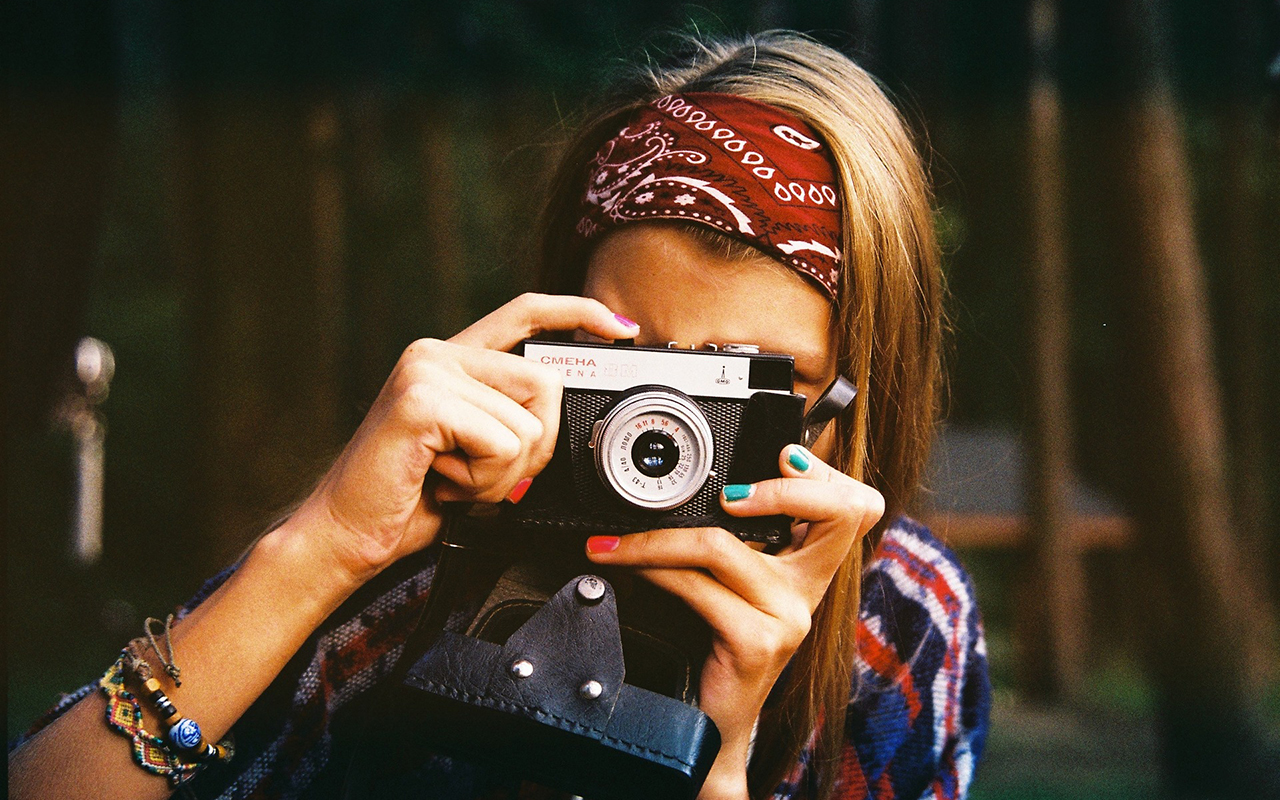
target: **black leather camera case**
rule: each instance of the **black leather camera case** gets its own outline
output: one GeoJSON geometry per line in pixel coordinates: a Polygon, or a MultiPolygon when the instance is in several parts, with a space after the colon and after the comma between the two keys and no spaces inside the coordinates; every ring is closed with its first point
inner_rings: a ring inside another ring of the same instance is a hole
{"type": "Polygon", "coordinates": [[[403,683],[421,692],[414,702],[424,714],[437,721],[442,735],[433,744],[443,751],[483,757],[542,783],[593,798],[695,798],[719,748],[719,734],[706,714],[679,700],[627,684],[614,595],[608,583],[594,576],[580,576],[567,584],[501,645],[448,632],[411,668],[403,683]],[[603,588],[603,595],[593,602],[584,599],[576,586],[585,580],[603,588]]]}
{"type": "Polygon", "coordinates": [[[425,617],[405,646],[400,662],[367,718],[357,756],[352,759],[343,795],[347,800],[431,797],[436,789],[422,778],[442,756],[456,756],[491,781],[528,780],[594,800],[639,800],[643,798],[695,798],[719,750],[720,736],[713,722],[694,705],[699,671],[710,642],[705,624],[680,601],[624,570],[602,571],[583,557],[582,535],[561,531],[537,535],[511,529],[497,520],[457,519],[448,528],[425,617]],[[597,599],[584,598],[576,587],[590,570],[601,588],[597,599]],[[583,688],[590,680],[599,684],[598,697],[583,688]]]}

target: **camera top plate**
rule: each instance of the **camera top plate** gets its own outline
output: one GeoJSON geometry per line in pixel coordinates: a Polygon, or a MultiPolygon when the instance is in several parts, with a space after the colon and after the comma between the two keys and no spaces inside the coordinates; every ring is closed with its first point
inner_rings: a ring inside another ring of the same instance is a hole
{"type": "Polygon", "coordinates": [[[566,389],[582,389],[611,392],[623,391],[641,384],[665,385],[695,397],[746,399],[760,391],[792,393],[794,360],[790,355],[763,353],[741,353],[705,350],[691,350],[579,343],[564,343],[527,340],[516,350],[527,359],[553,367],[561,374],[566,389]]]}

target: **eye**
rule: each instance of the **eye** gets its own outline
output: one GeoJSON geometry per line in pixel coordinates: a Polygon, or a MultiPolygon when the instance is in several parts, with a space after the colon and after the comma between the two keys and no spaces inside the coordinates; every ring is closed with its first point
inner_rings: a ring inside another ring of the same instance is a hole
{"type": "Polygon", "coordinates": [[[797,383],[813,386],[826,385],[834,376],[828,377],[827,370],[808,361],[797,360],[795,364],[795,379],[797,383]]]}

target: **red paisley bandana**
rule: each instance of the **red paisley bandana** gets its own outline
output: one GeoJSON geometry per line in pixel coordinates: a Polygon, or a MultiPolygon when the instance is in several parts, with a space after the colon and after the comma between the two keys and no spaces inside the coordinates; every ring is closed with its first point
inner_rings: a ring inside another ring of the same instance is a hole
{"type": "Polygon", "coordinates": [[[835,175],[826,147],[808,125],[782,110],[738,96],[714,93],[667,95],[639,110],[626,127],[602,147],[591,165],[578,232],[588,240],[624,223],[655,219],[682,220],[704,224],[755,245],[817,283],[834,299],[841,265],[841,215],[835,175]]]}

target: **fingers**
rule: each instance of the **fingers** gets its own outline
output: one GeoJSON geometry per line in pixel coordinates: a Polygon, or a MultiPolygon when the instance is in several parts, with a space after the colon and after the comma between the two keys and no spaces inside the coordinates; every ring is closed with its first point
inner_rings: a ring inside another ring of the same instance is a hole
{"type": "Polygon", "coordinates": [[[705,570],[727,589],[755,605],[767,606],[771,597],[770,586],[778,577],[768,557],[752,549],[732,534],[720,528],[687,528],[658,530],[617,537],[592,537],[588,542],[588,555],[594,562],[606,564],[674,568],[693,568],[705,570]]]}
{"type": "Polygon", "coordinates": [[[659,530],[622,536],[595,536],[587,541],[587,555],[594,563],[633,566],[648,580],[681,599],[714,629],[719,648],[723,645],[743,671],[764,670],[786,663],[809,631],[814,611],[851,547],[883,515],[884,501],[877,491],[830,467],[803,448],[793,444],[778,455],[783,477],[750,485],[726,486],[721,498],[722,506],[735,516],[783,515],[799,519],[806,532],[804,545],[776,557],[755,550],[721,528],[659,530]]]}
{"type": "Polygon", "coordinates": [[[781,452],[779,459],[782,478],[764,481],[755,484],[727,486],[722,494],[722,507],[733,516],[785,515],[808,523],[803,547],[787,552],[783,557],[818,562],[822,569],[834,572],[856,540],[869,531],[884,513],[885,500],[879,492],[824,463],[800,445],[790,445],[781,452]]]}
{"type": "Polygon", "coordinates": [[[439,386],[416,384],[402,395],[394,414],[397,423],[421,440],[424,447],[437,454],[459,451],[465,453],[473,474],[481,474],[493,479],[493,474],[507,471],[511,463],[518,459],[524,446],[520,435],[498,417],[472,402],[463,392],[442,390],[439,386]]]}
{"type": "Polygon", "coordinates": [[[722,493],[721,505],[730,515],[742,517],[782,514],[808,522],[851,520],[857,523],[856,527],[869,529],[884,512],[884,500],[878,491],[832,468],[799,445],[791,445],[781,452],[780,467],[783,477],[747,485],[728,485],[722,493]]]}
{"type": "MultiPolygon", "coordinates": [[[[522,340],[546,330],[582,330],[605,339],[631,338],[639,331],[635,323],[616,315],[598,301],[581,297],[523,294],[446,342],[425,339],[413,343],[406,350],[392,377],[393,393],[418,392],[417,385],[455,394],[476,412],[489,415],[513,434],[521,446],[500,470],[500,457],[489,455],[480,460],[464,445],[459,452],[437,451],[432,468],[453,483],[436,486],[436,500],[468,499],[492,502],[503,498],[522,480],[539,473],[552,456],[559,428],[562,381],[554,370],[505,352],[522,340]]],[[[457,419],[469,419],[469,414],[461,414],[457,419]]],[[[479,424],[471,421],[473,431],[479,424]]]]}
{"type": "Polygon", "coordinates": [[[633,337],[638,331],[638,326],[622,317],[617,316],[599,301],[580,297],[526,293],[501,307],[452,338],[451,342],[473,347],[504,351],[509,350],[521,341],[544,331],[581,329],[593,335],[610,340],[633,337]]]}
{"type": "Polygon", "coordinates": [[[737,659],[749,670],[767,665],[779,669],[798,648],[811,627],[813,611],[799,595],[781,589],[773,593],[767,606],[758,605],[735,593],[710,575],[691,569],[644,568],[637,571],[648,581],[682,600],[714,630],[718,639],[727,643],[737,659]]]}
{"type": "MultiPolygon", "coordinates": [[[[767,626],[762,624],[762,616],[775,619],[782,618],[800,633],[793,644],[797,646],[810,625],[811,612],[801,608],[791,613],[772,608],[766,609],[758,607],[709,575],[690,569],[672,569],[644,568],[639,570],[642,577],[685,602],[693,612],[699,615],[723,639],[735,642],[749,641],[758,648],[767,626]]],[[[761,648],[770,652],[782,649],[786,644],[781,643],[761,648]]]]}
{"type": "Polygon", "coordinates": [[[411,343],[402,355],[391,379],[414,380],[423,376],[414,370],[436,366],[462,372],[526,406],[531,400],[546,394],[555,394],[557,403],[561,384],[555,371],[544,366],[508,353],[460,345],[453,341],[422,339],[411,343]]]}
{"type": "Polygon", "coordinates": [[[637,325],[615,315],[598,302],[581,298],[524,295],[466,330],[451,342],[420,340],[407,348],[362,423],[314,495],[354,535],[392,541],[384,550],[393,557],[404,541],[420,547],[425,536],[406,536],[412,520],[425,519],[438,529],[439,511],[433,500],[451,499],[497,502],[528,482],[550,460],[559,431],[562,380],[554,370],[505,352],[522,339],[549,329],[581,329],[606,340],[636,336],[637,325]]]}
{"type": "Polygon", "coordinates": [[[421,382],[378,405],[336,463],[327,490],[351,517],[373,523],[385,517],[402,518],[420,504],[424,477],[441,455],[455,450],[466,453],[469,466],[464,475],[455,476],[481,490],[491,486],[499,498],[505,483],[518,481],[520,476],[511,477],[511,464],[516,462],[524,447],[519,436],[490,413],[483,411],[461,395],[421,382]]]}
{"type": "Polygon", "coordinates": [[[530,469],[525,476],[532,476],[544,468],[553,453],[558,430],[563,389],[563,380],[554,369],[504,352],[468,349],[466,357],[459,362],[468,375],[511,398],[539,420],[543,429],[542,434],[533,443],[529,459],[530,469]]]}
{"type": "MultiPolygon", "coordinates": [[[[415,394],[453,396],[471,406],[473,412],[486,414],[508,429],[520,445],[501,471],[497,460],[474,461],[472,449],[462,445],[457,452],[439,451],[431,467],[457,485],[455,493],[446,484],[437,491],[437,499],[463,499],[495,502],[505,496],[518,481],[538,473],[551,458],[558,433],[562,384],[555,371],[507,353],[478,349],[435,340],[420,340],[407,347],[389,383],[391,394],[403,397],[415,394]]],[[[433,421],[427,414],[411,413],[405,415],[408,424],[429,427],[433,421]]]]}
{"type": "MultiPolygon", "coordinates": [[[[523,440],[532,441],[543,437],[545,425],[541,417],[522,403],[530,402],[535,393],[530,390],[509,394],[494,388],[490,382],[474,379],[467,363],[437,363],[425,361],[407,364],[398,379],[407,392],[418,386],[428,387],[431,391],[455,393],[486,413],[492,415],[523,440]]],[[[520,380],[521,365],[516,363],[508,371],[514,381],[520,380]]],[[[558,384],[549,381],[544,391],[558,396],[558,384]]]]}

